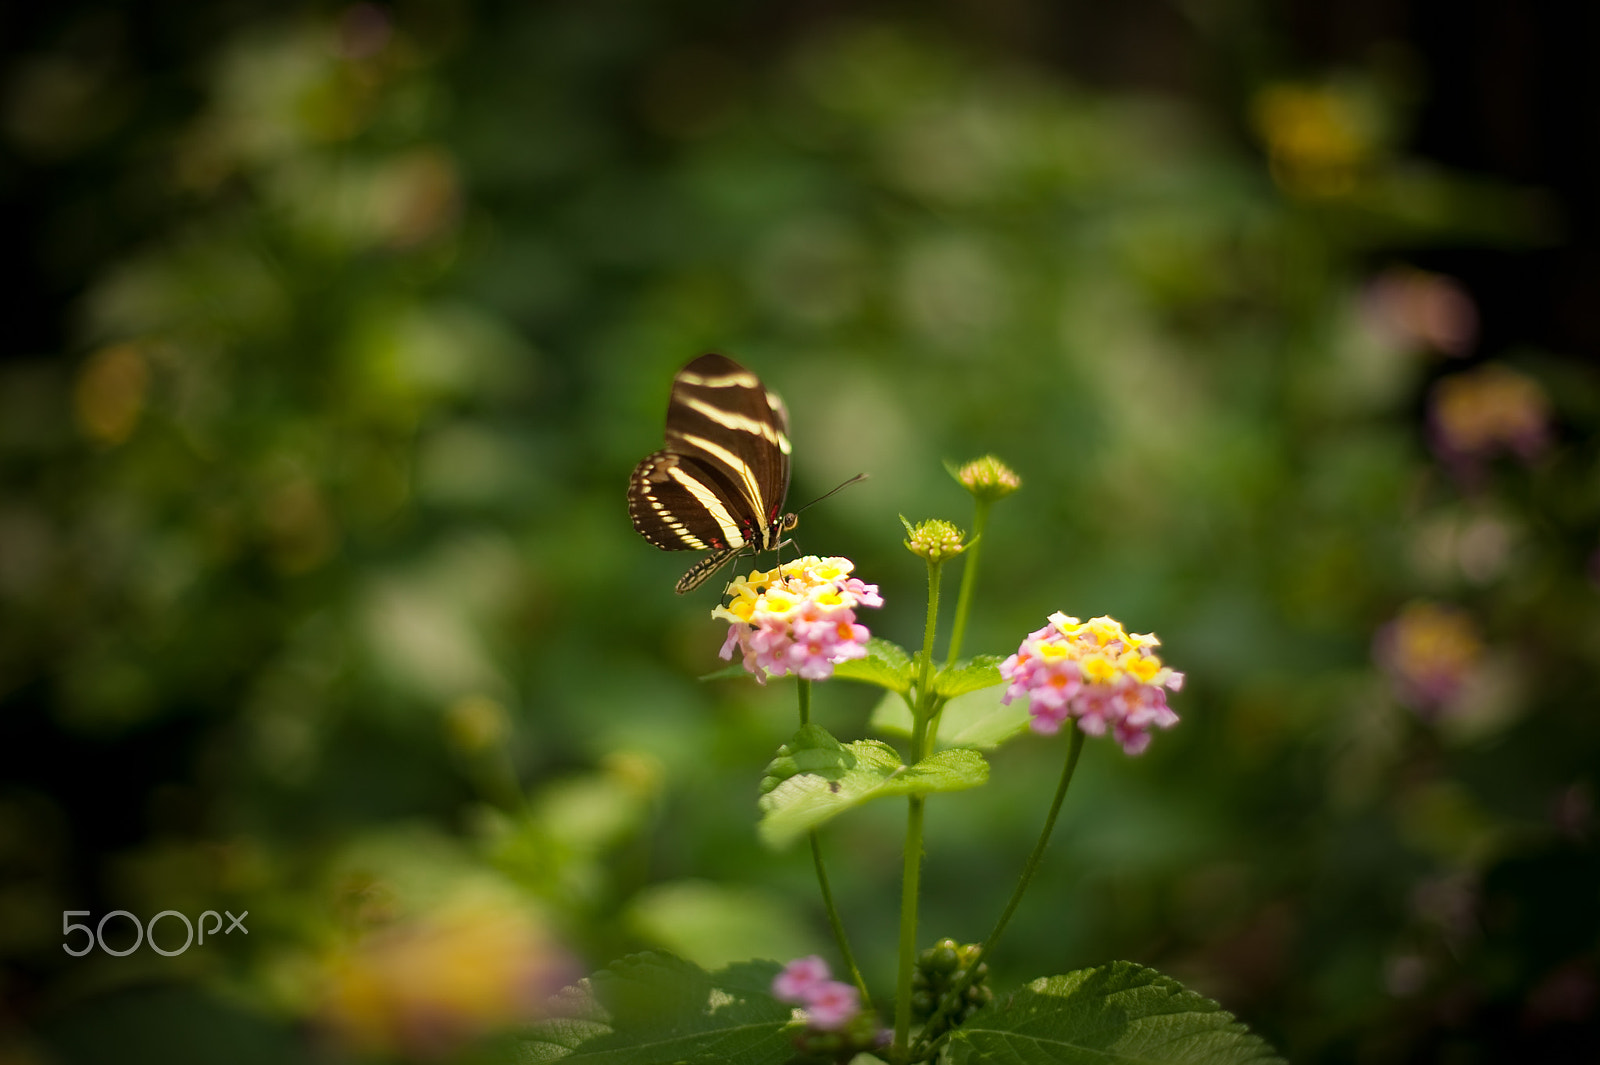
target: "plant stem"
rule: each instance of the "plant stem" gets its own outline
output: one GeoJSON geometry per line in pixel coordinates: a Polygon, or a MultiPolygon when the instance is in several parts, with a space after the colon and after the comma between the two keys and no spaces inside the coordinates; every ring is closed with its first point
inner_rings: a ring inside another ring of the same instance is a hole
{"type": "Polygon", "coordinates": [[[1069,748],[1058,785],[1040,835],[1024,867],[1017,885],[990,935],[984,940],[977,955],[963,977],[945,993],[924,1031],[936,1030],[948,1013],[960,1000],[977,975],[979,968],[1000,938],[1021,900],[1043,857],[1082,750],[1084,733],[1072,724],[1069,748]]]}
{"type": "MultiPolygon", "coordinates": [[[[916,938],[923,837],[925,800],[922,795],[908,797],[908,819],[904,851],[893,1052],[895,1061],[908,1062],[911,1015],[911,986],[916,954],[916,938]]],[[[930,728],[935,698],[931,689],[932,659],[938,615],[941,563],[928,559],[928,604],[914,718],[911,758],[912,764],[926,758],[933,739],[930,728]]]]}
{"type": "Polygon", "coordinates": [[[908,801],[907,837],[904,856],[900,922],[899,961],[896,993],[893,1053],[895,1061],[907,1062],[911,1016],[911,985],[915,959],[918,903],[924,814],[924,800],[922,796],[912,796],[908,801]]]}
{"type": "MultiPolygon", "coordinates": [[[[933,648],[935,640],[940,592],[941,563],[930,559],[927,563],[929,592],[921,663],[917,685],[916,732],[920,735],[925,724],[924,720],[930,713],[932,705],[931,677],[933,648]]],[[[913,759],[918,760],[926,756],[920,747],[914,744],[913,759]]]]}
{"type": "Polygon", "coordinates": [[[871,998],[863,976],[855,960],[831,890],[821,851],[819,835],[815,829],[808,833],[814,865],[826,912],[843,962],[859,992],[865,1009],[871,1010],[871,998]]]}
{"type": "Polygon", "coordinates": [[[965,552],[962,579],[952,625],[950,641],[947,653],[947,665],[955,662],[958,657],[964,636],[967,619],[969,614],[979,556],[982,546],[982,537],[993,501],[979,498],[975,502],[973,535],[965,552]]]}
{"type": "Polygon", "coordinates": [[[1078,727],[1072,727],[1067,755],[1059,782],[1040,835],[1027,861],[1015,890],[994,929],[981,947],[978,962],[993,948],[1010,920],[1039,865],[1046,849],[1081,753],[1085,734],[1078,727]]]}
{"type": "MultiPolygon", "coordinates": [[[[821,851],[819,835],[815,829],[808,833],[813,862],[826,912],[844,963],[861,994],[863,1003],[870,1009],[870,996],[863,977],[853,955],[832,892],[821,851]]],[[[796,677],[799,719],[802,727],[810,722],[811,680],[796,677]]]]}

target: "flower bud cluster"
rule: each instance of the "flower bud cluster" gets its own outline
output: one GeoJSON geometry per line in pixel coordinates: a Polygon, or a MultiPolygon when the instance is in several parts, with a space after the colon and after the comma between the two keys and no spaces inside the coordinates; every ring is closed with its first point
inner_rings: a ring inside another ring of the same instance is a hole
{"type": "Polygon", "coordinates": [[[1013,493],[1022,486],[1018,475],[992,454],[982,458],[970,461],[955,471],[955,478],[977,498],[992,502],[1013,493]]]}
{"type": "Polygon", "coordinates": [[[1185,676],[1164,666],[1152,649],[1160,643],[1153,634],[1128,634],[1114,618],[1103,616],[1083,622],[1058,612],[1050,615],[1050,624],[1029,635],[1016,652],[1001,663],[1001,675],[1010,684],[1003,701],[1008,704],[1019,696],[1028,698],[1032,730],[1042,734],[1055,734],[1068,717],[1076,718],[1079,728],[1088,735],[1100,736],[1110,729],[1127,754],[1139,754],[1148,744],[1152,728],[1170,729],[1179,720],[1166,703],[1166,690],[1179,691],[1185,676]]]}
{"type": "MultiPolygon", "coordinates": [[[[981,950],[981,944],[958,945],[953,939],[945,938],[920,953],[912,979],[912,1011],[919,1020],[926,1021],[937,1011],[942,1001],[967,974],[981,950]]],[[[961,993],[960,1002],[944,1012],[939,1029],[960,1024],[975,1011],[993,1000],[993,992],[985,983],[988,972],[988,964],[979,962],[972,980],[961,993]]]]}
{"type": "Polygon", "coordinates": [[[793,674],[810,681],[829,678],[836,663],[865,657],[869,630],[855,620],[856,607],[880,607],[883,601],[877,587],[850,576],[854,564],[848,558],[806,556],[765,572],[753,571],[748,577],[735,579],[728,587],[729,602],[714,609],[712,617],[730,622],[729,631],[719,656],[730,661],[735,647],[740,648],[743,666],[762,684],[770,676],[793,674]]]}
{"type": "Polygon", "coordinates": [[[927,519],[914,527],[902,517],[908,536],[905,546],[913,553],[931,562],[940,562],[963,552],[969,545],[964,542],[964,532],[953,524],[941,519],[927,519]]]}

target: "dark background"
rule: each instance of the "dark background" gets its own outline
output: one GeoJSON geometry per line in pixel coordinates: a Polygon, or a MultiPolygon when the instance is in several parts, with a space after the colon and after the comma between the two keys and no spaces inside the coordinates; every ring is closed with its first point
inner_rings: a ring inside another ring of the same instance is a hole
{"type": "MultiPolygon", "coordinates": [[[[996,4],[630,5],[13,5],[0,15],[6,102],[0,192],[13,260],[0,385],[3,580],[0,1061],[166,1060],[450,1054],[405,1027],[415,1002],[351,1006],[334,991],[350,966],[395,966],[349,946],[356,929],[406,920],[480,879],[527,907],[582,968],[648,945],[728,959],[826,948],[802,863],[755,847],[746,796],[789,721],[785,693],[697,683],[721,638],[700,608],[666,592],[681,560],[658,557],[620,523],[622,477],[652,447],[671,372],[703,349],[729,350],[783,391],[796,418],[796,500],[816,496],[866,461],[875,479],[808,514],[804,549],[852,555],[891,602],[875,632],[913,643],[922,608],[895,514],[967,516],[939,461],[997,451],[1028,483],[997,515],[995,563],[968,647],[1003,654],[1054,608],[1156,630],[1193,683],[1176,704],[1186,723],[1134,764],[1092,747],[1082,783],[1001,983],[1125,956],[1172,972],[1234,1011],[1296,1060],[1590,1060],[1596,1042],[1595,659],[1597,220],[1600,13],[1577,4],[996,4]],[[1476,620],[1496,709],[1470,728],[1407,710],[1370,656],[1375,631],[1417,598],[1459,604],[1476,620]],[[1497,454],[1467,473],[1429,448],[1434,383],[1491,362],[1516,367],[1551,397],[1550,443],[1532,463],[1497,454]],[[1275,170],[1256,105],[1274,85],[1320,86],[1381,116],[1347,191],[1320,194],[1275,170]],[[223,908],[250,908],[252,940],[185,957],[68,958],[59,951],[59,912],[223,908]],[[1454,352],[1409,337],[1356,340],[1367,286],[1406,267],[1454,280],[1476,309],[1476,326],[1454,352]],[[957,127],[970,104],[976,144],[1021,177],[922,177],[881,154],[957,127]],[[1466,544],[1474,529],[1511,544],[1488,569],[1417,562],[1438,537],[1466,544]],[[97,366],[133,399],[131,421],[97,422],[86,389],[97,366]],[[1176,414],[1170,440],[1117,402],[1120,359],[1131,387],[1176,414]],[[1055,122],[1084,139],[1053,157],[1038,134],[1055,122]]],[[[983,810],[931,809],[929,935],[981,936],[1032,835],[1057,753],[1038,744],[1001,764],[983,810]]],[[[889,979],[895,817],[873,813],[837,830],[843,884],[873,979],[889,979]]],[[[832,684],[834,732],[857,735],[869,695],[832,684]]],[[[430,1006],[474,1034],[509,1019],[450,1001],[430,1006]]]]}

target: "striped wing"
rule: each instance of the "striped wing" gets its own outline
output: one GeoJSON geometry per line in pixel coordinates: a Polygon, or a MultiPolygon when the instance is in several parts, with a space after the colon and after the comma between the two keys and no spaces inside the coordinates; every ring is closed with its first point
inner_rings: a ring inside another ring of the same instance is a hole
{"type": "MultiPolygon", "coordinates": [[[[629,510],[634,526],[648,541],[665,550],[701,550],[718,552],[704,564],[721,563],[738,550],[767,550],[774,547],[784,522],[782,510],[789,483],[790,466],[786,411],[780,399],[766,389],[755,375],[724,356],[708,353],[691,362],[674,379],[666,420],[665,447],[644,459],[634,470],[629,487],[629,510]]],[[[698,565],[680,586],[679,590],[701,571],[698,565]]]]}

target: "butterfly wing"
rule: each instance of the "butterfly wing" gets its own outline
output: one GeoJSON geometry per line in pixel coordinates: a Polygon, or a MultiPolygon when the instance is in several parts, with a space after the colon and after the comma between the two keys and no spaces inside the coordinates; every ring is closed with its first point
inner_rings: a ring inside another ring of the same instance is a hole
{"type": "Polygon", "coordinates": [[[723,556],[747,547],[764,551],[774,546],[791,473],[786,409],[755,375],[724,355],[706,354],[689,363],[674,379],[666,420],[665,447],[644,459],[634,470],[629,489],[629,510],[634,526],[648,541],[665,550],[714,550],[723,556]]]}

